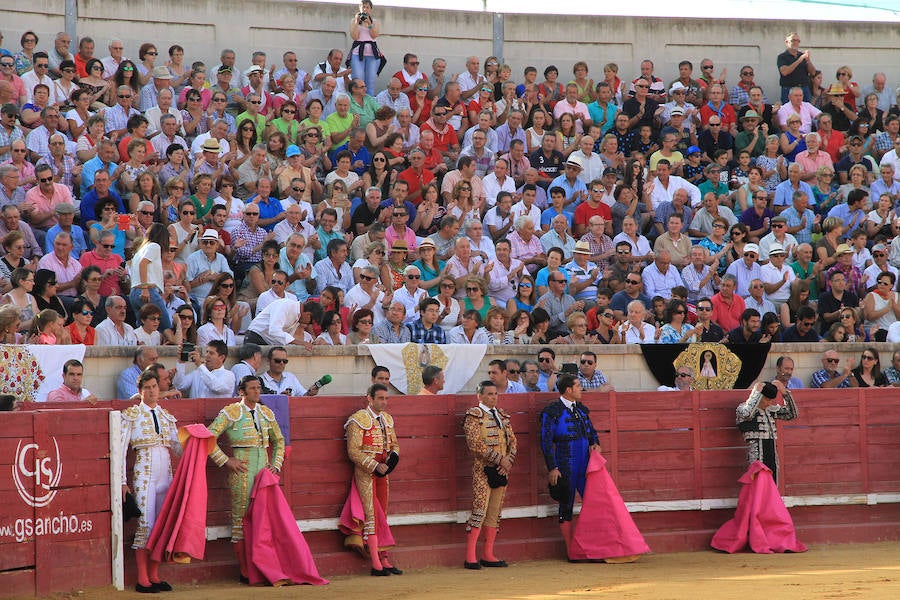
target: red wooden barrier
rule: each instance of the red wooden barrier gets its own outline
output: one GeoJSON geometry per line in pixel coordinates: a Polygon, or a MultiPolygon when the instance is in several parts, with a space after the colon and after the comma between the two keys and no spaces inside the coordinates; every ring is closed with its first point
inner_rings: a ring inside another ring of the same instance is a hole
{"type": "Polygon", "coordinates": [[[55,591],[108,585],[110,581],[110,534],[108,412],[100,410],[43,411],[4,414],[0,437],[0,535],[0,595],[45,595],[55,591]]]}
{"type": "MultiPolygon", "coordinates": [[[[684,510],[671,502],[737,498],[739,477],[746,468],[746,448],[735,425],[735,406],[746,398],[747,391],[591,394],[586,397],[611,472],[626,502],[650,503],[650,509],[633,515],[655,552],[706,548],[713,531],[732,515],[732,509],[684,510]]],[[[815,506],[795,506],[791,510],[802,539],[808,543],[863,541],[900,538],[900,503],[833,505],[837,495],[900,494],[900,413],[896,409],[900,390],[802,390],[794,393],[801,415],[796,421],[780,423],[781,490],[787,496],[813,497],[815,506]]],[[[473,402],[472,396],[392,397],[388,411],[395,417],[401,446],[401,462],[391,478],[390,514],[414,515],[466,512],[470,507],[470,464],[462,433],[462,414],[473,402]]],[[[337,519],[347,492],[352,467],[347,459],[342,427],[347,416],[362,405],[362,398],[342,397],[292,398],[291,405],[292,452],[283,472],[284,490],[298,520],[337,519]]],[[[501,405],[511,412],[520,451],[507,496],[505,511],[552,504],[547,492],[546,473],[539,447],[539,411],[553,396],[528,394],[501,397],[501,405]]],[[[443,522],[395,527],[397,562],[408,568],[458,564],[462,556],[464,524],[443,522]]],[[[498,544],[505,558],[515,560],[561,556],[562,548],[554,517],[505,519],[498,544]]],[[[343,549],[337,531],[313,531],[306,535],[324,575],[365,571],[362,560],[343,549]]],[[[107,474],[86,458],[78,458],[83,474],[64,471],[63,482],[70,486],[85,486],[84,508],[66,504],[68,510],[108,515],[107,474]]],[[[228,540],[209,542],[206,562],[165,570],[169,580],[198,580],[235,575],[236,569],[228,540]]],[[[225,470],[209,466],[209,526],[227,526],[230,522],[225,470]]],[[[198,399],[163,403],[183,423],[210,423],[226,400],[198,399]]],[[[17,544],[0,537],[0,571],[38,563],[42,543],[33,539],[17,544]]],[[[60,412],[10,415],[17,424],[1,436],[33,423],[60,439],[79,428],[60,412]]],[[[0,468],[7,470],[17,440],[0,437],[0,468]]],[[[0,501],[21,505],[17,492],[2,480],[0,501]]],[[[0,574],[0,582],[35,577],[26,570],[0,574]]],[[[76,413],[97,415],[99,428],[105,423],[106,410],[83,410],[76,413]]],[[[108,582],[106,565],[96,571],[108,582]]],[[[67,503],[78,501],[70,488],[67,503]]],[[[113,408],[122,409],[129,404],[115,401],[113,408]]],[[[74,544],[83,540],[78,536],[69,536],[74,544]]],[[[52,586],[63,580],[53,575],[52,586]]]]}

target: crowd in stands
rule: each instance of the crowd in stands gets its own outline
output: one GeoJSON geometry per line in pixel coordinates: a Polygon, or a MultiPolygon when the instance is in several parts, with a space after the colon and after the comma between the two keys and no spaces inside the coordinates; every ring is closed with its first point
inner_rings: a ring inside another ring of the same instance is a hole
{"type": "Polygon", "coordinates": [[[900,251],[900,111],[883,73],[821,72],[792,32],[776,65],[744,65],[730,81],[710,58],[679,62],[678,73],[656,73],[649,59],[630,75],[608,62],[594,80],[586,63],[528,66],[520,76],[496,57],[470,57],[457,75],[441,57],[381,56],[379,13],[365,0],[348,27],[355,44],[320,57],[290,51],[277,58],[256,50],[247,66],[228,48],[213,60],[147,42],[127,53],[122,40],[108,41],[108,56],[96,57],[97,42],[60,33],[50,42],[27,30],[18,49],[0,49],[0,293],[0,333],[5,343],[128,345],[193,344],[339,345],[395,342],[541,344],[900,340],[900,300],[896,291],[900,251]],[[779,69],[780,88],[764,90],[753,81],[759,69],[779,69]]]}

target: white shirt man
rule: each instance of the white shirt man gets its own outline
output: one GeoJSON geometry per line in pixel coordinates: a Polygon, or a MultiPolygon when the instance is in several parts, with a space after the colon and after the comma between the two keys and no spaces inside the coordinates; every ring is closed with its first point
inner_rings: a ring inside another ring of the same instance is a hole
{"type": "Polygon", "coordinates": [[[295,343],[295,336],[300,324],[300,317],[303,310],[301,302],[288,299],[280,299],[271,303],[263,310],[258,312],[248,328],[248,332],[253,332],[263,339],[267,345],[283,345],[295,343]]]}
{"type": "Polygon", "coordinates": [[[232,398],[235,387],[235,375],[223,366],[227,354],[220,354],[212,344],[206,347],[206,356],[201,359],[197,350],[193,351],[193,360],[197,368],[190,373],[186,373],[186,363],[180,361],[176,363],[176,371],[172,386],[187,393],[189,398],[232,398]]]}
{"type": "Polygon", "coordinates": [[[779,308],[781,304],[787,301],[790,295],[790,284],[796,277],[794,271],[785,264],[785,252],[779,243],[772,243],[769,250],[769,262],[760,268],[760,279],[766,287],[766,297],[779,308]],[[776,284],[781,284],[777,289],[770,289],[776,284]]]}
{"type": "Polygon", "coordinates": [[[653,190],[651,196],[652,206],[654,210],[663,202],[671,202],[676,191],[680,189],[687,190],[690,200],[690,207],[695,209],[699,207],[702,201],[701,193],[698,188],[681,177],[670,174],[670,170],[668,166],[664,164],[657,164],[657,176],[653,182],[653,190]]]}
{"type": "Polygon", "coordinates": [[[501,191],[505,191],[514,195],[516,190],[513,178],[508,175],[508,162],[504,159],[497,159],[494,164],[494,170],[482,179],[482,185],[488,207],[493,207],[496,203],[496,197],[501,191]]]}
{"type": "Polygon", "coordinates": [[[125,322],[126,310],[126,303],[123,298],[116,296],[111,296],[107,299],[106,306],[108,317],[96,327],[96,346],[137,346],[137,340],[132,327],[125,322]]]}
{"type": "Polygon", "coordinates": [[[581,159],[583,167],[582,171],[578,174],[578,178],[582,180],[588,186],[592,180],[601,179],[605,168],[600,156],[592,151],[594,140],[592,137],[585,135],[581,140],[579,150],[574,151],[571,156],[576,156],[581,159]]]}

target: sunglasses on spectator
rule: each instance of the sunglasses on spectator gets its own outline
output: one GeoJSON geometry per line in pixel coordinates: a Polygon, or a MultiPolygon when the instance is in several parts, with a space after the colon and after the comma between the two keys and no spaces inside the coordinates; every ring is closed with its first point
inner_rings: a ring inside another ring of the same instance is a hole
{"type": "Polygon", "coordinates": [[[544,363],[548,363],[552,362],[553,359],[549,357],[539,357],[539,362],[544,363]]]}
{"type": "Polygon", "coordinates": [[[455,288],[455,284],[451,283],[441,283],[440,286],[441,288],[445,288],[450,289],[455,288]]]}
{"type": "Polygon", "coordinates": [[[712,307],[710,306],[697,306],[697,311],[704,312],[710,312],[712,311],[712,307]]]}
{"type": "Polygon", "coordinates": [[[80,314],[84,316],[93,315],[94,315],[94,310],[84,309],[80,311],[80,314]]]}
{"type": "Polygon", "coordinates": [[[284,285],[285,283],[285,281],[283,280],[277,279],[273,279],[270,281],[271,285],[284,285]]]}
{"type": "Polygon", "coordinates": [[[261,104],[261,101],[259,100],[254,101],[250,100],[252,101],[247,101],[251,104],[253,104],[257,105],[261,104]]]}
{"type": "Polygon", "coordinates": [[[233,282],[229,283],[221,283],[219,287],[227,289],[230,289],[235,287],[235,283],[233,282]]]}
{"type": "Polygon", "coordinates": [[[478,287],[466,287],[465,290],[467,292],[476,292],[480,291],[480,288],[478,287]]]}
{"type": "Polygon", "coordinates": [[[181,214],[184,215],[194,215],[197,213],[194,211],[182,211],[181,214]]]}
{"type": "Polygon", "coordinates": [[[583,365],[593,365],[594,363],[594,361],[593,360],[585,359],[580,359],[580,364],[583,365]]]}
{"type": "Polygon", "coordinates": [[[421,275],[417,274],[408,274],[410,275],[406,275],[407,280],[408,279],[415,280],[421,279],[421,275]]]}
{"type": "Polygon", "coordinates": [[[120,94],[116,96],[120,99],[128,99],[132,98],[132,95],[128,94],[120,94]]]}
{"type": "Polygon", "coordinates": [[[519,283],[518,287],[527,289],[532,287],[532,284],[527,282],[521,282],[523,283],[519,283]]]}
{"type": "Polygon", "coordinates": [[[376,277],[368,276],[370,275],[360,274],[360,279],[366,281],[373,281],[377,279],[376,277]]]}
{"type": "Polygon", "coordinates": [[[292,109],[282,109],[282,113],[285,114],[295,114],[296,112],[296,110],[292,109]]]}
{"type": "Polygon", "coordinates": [[[516,369],[508,369],[508,373],[513,374],[519,374],[520,372],[520,370],[516,369]]]}
{"type": "Polygon", "coordinates": [[[114,244],[101,244],[104,248],[109,249],[110,249],[114,248],[114,244]]]}
{"type": "Polygon", "coordinates": [[[839,358],[826,358],[825,361],[832,364],[838,364],[840,360],[839,358]]]}
{"type": "Polygon", "coordinates": [[[630,284],[637,285],[643,282],[640,280],[636,280],[626,279],[625,282],[626,284],[630,284]]]}
{"type": "Polygon", "coordinates": [[[715,67],[712,65],[704,65],[706,66],[701,66],[701,69],[704,70],[711,70],[715,67]]]}
{"type": "Polygon", "coordinates": [[[874,356],[866,354],[863,354],[861,358],[864,360],[876,360],[876,358],[874,356]]]}
{"type": "Polygon", "coordinates": [[[685,378],[689,377],[693,377],[691,373],[683,372],[679,372],[678,374],[677,372],[677,377],[685,378]]]}
{"type": "Polygon", "coordinates": [[[53,181],[53,177],[52,176],[50,177],[40,178],[39,181],[41,183],[48,183],[53,181]]]}
{"type": "Polygon", "coordinates": [[[153,211],[140,210],[139,213],[143,215],[148,216],[153,214],[153,211]]]}

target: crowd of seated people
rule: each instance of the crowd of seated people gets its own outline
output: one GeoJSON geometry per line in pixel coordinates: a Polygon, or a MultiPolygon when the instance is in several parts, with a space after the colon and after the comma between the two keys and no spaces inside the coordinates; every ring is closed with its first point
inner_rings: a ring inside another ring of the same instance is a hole
{"type": "Polygon", "coordinates": [[[504,344],[578,344],[900,340],[897,280],[900,252],[900,112],[883,73],[871,74],[871,85],[857,84],[848,65],[823,74],[792,32],[776,65],[744,65],[732,81],[709,59],[680,61],[677,73],[655,73],[653,61],[642,60],[639,73],[620,73],[617,64],[574,65],[529,65],[520,77],[496,57],[469,57],[457,76],[441,57],[391,56],[379,83],[381,22],[366,1],[367,25],[352,20],[353,48],[315,57],[291,50],[276,58],[256,50],[244,66],[230,48],[215,57],[186,56],[181,45],[108,43],[109,56],[97,57],[95,40],[59,34],[49,43],[30,30],[21,36],[21,51],[0,49],[0,285],[7,342],[143,345],[250,341],[312,346],[401,342],[504,344]],[[288,303],[298,304],[296,330],[271,335],[288,303]],[[757,71],[778,68],[780,88],[766,90],[755,84],[757,71]]]}

